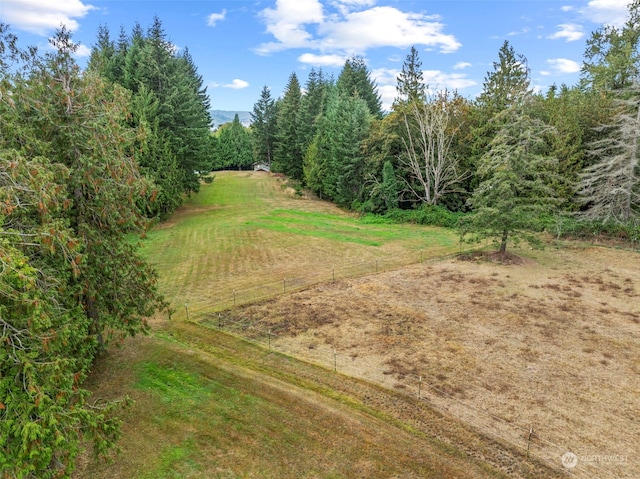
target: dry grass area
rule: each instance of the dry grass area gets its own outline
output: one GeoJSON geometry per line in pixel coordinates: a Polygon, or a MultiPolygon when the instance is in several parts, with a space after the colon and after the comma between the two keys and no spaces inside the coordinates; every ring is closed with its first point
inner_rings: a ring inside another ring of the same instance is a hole
{"type": "Polygon", "coordinates": [[[360,278],[340,280],[231,311],[236,318],[251,318],[251,322],[274,332],[273,346],[330,366],[334,361],[339,371],[414,394],[420,389],[421,396],[486,433],[496,435],[558,467],[563,453],[570,451],[578,455],[578,466],[568,471],[579,477],[640,478],[640,255],[612,248],[566,248],[522,252],[523,261],[501,264],[477,257],[419,264],[398,270],[360,278]]]}

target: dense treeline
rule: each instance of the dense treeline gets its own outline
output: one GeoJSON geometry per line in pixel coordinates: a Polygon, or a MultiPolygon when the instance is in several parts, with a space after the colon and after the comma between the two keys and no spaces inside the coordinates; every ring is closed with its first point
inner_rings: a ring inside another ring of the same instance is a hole
{"type": "Polygon", "coordinates": [[[412,46],[397,80],[397,97],[390,112],[383,115],[380,98],[362,57],[349,58],[336,81],[313,69],[303,90],[295,73],[290,77],[282,97],[274,101],[266,85],[254,108],[253,141],[256,160],[270,163],[273,171],[281,172],[300,182],[322,197],[354,210],[407,218],[394,212],[397,208],[416,211],[415,218],[434,216],[416,212],[425,209],[467,213],[459,224],[462,235],[495,238],[504,252],[508,239],[535,239],[530,233],[544,229],[569,233],[613,231],[636,241],[638,234],[640,179],[637,138],[640,133],[639,43],[640,39],[640,1],[631,2],[627,21],[622,27],[607,26],[593,33],[587,44],[580,82],[574,86],[552,86],[547,92],[533,92],[526,56],[516,53],[506,40],[484,82],[482,93],[475,99],[465,99],[455,92],[430,90],[424,83],[418,51],[412,46]]]}
{"type": "Polygon", "coordinates": [[[212,141],[209,135],[211,122],[209,98],[188,50],[179,53],[167,39],[159,19],[155,18],[146,34],[138,23],[129,35],[122,29],[117,41],[113,40],[107,27],[103,26],[99,29],[97,42],[92,51],[88,67],[88,72],[94,72],[110,82],[122,86],[131,92],[128,124],[139,132],[141,138],[135,148],[135,159],[142,173],[156,185],[156,195],[152,204],[147,204],[147,215],[164,218],[183,202],[184,195],[199,191],[200,173],[210,171],[212,166],[212,141]]]}
{"type": "Polygon", "coordinates": [[[81,444],[91,444],[98,455],[109,451],[119,435],[120,422],[115,414],[123,401],[95,404],[82,385],[96,357],[115,339],[147,331],[146,319],[166,304],[156,290],[157,275],[138,253],[135,238],[144,234],[152,219],[165,217],[183,201],[184,195],[199,191],[199,172],[210,167],[211,143],[208,98],[188,51],[177,55],[157,19],[146,34],[137,24],[130,36],[123,34],[113,43],[106,28],[101,28],[87,69],[82,72],[72,57],[78,47],[63,27],[51,41],[54,51],[42,55],[35,48],[21,49],[6,25],[0,24],[0,439],[0,475],[4,477],[37,478],[69,477],[81,444]]]}
{"type": "Polygon", "coordinates": [[[255,161],[265,162],[320,195],[354,211],[383,214],[403,222],[409,219],[459,227],[463,235],[494,238],[503,252],[510,238],[536,239],[531,233],[545,229],[558,233],[611,230],[622,235],[639,235],[640,197],[639,144],[640,126],[640,0],[632,2],[625,25],[601,28],[588,41],[579,85],[554,87],[545,92],[533,92],[526,60],[505,41],[477,99],[467,99],[448,91],[433,92],[424,84],[417,49],[411,48],[398,78],[397,97],[390,112],[382,112],[380,96],[362,57],[349,58],[337,79],[312,69],[304,86],[294,72],[281,98],[274,100],[266,86],[253,110],[251,129],[244,128],[237,119],[211,133],[208,96],[188,50],[180,52],[168,41],[158,18],[146,32],[138,25],[113,40],[107,27],[101,27],[87,69],[82,72],[72,57],[77,48],[64,28],[51,40],[55,50],[42,56],[35,48],[22,50],[6,25],[0,25],[0,438],[0,471],[4,477],[38,478],[69,477],[82,441],[91,440],[97,454],[106,452],[119,436],[118,403],[92,404],[82,384],[96,357],[115,338],[147,331],[146,318],[165,305],[156,288],[156,275],[138,253],[133,238],[144,233],[151,219],[163,219],[180,205],[185,196],[198,191],[202,172],[225,168],[247,168],[255,161]]]}

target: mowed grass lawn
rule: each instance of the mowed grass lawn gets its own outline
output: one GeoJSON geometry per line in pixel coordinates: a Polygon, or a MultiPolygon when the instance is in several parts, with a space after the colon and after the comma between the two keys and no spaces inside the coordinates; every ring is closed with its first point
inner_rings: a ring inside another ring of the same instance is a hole
{"type": "Polygon", "coordinates": [[[153,229],[144,243],[144,253],[160,273],[160,288],[175,310],[174,319],[185,318],[188,310],[193,317],[233,305],[234,296],[238,303],[338,277],[346,277],[374,272],[456,252],[460,246],[455,232],[446,229],[413,225],[383,224],[346,212],[325,201],[300,197],[278,177],[260,172],[218,172],[213,184],[203,184],[200,192],[189,199],[169,220],[153,229]]]}
{"type": "Polygon", "coordinates": [[[88,452],[82,455],[73,479],[291,478],[372,478],[505,479],[512,472],[525,479],[558,477],[544,469],[415,398],[276,352],[258,344],[188,321],[175,321],[187,317],[183,303],[188,301],[192,319],[216,307],[215,298],[244,289],[303,276],[314,270],[342,274],[363,274],[354,265],[364,263],[382,268],[447,254],[458,250],[457,235],[447,230],[410,225],[370,224],[323,201],[297,198],[278,178],[260,173],[219,173],[214,183],[189,200],[169,221],[153,230],[145,243],[145,253],[158,268],[162,290],[176,309],[172,321],[157,317],[149,335],[127,339],[99,359],[87,384],[96,402],[130,396],[134,404],[122,413],[122,438],[117,442],[121,452],[110,463],[94,462],[88,452]],[[483,457],[503,457],[501,472],[483,461],[483,457]]]}

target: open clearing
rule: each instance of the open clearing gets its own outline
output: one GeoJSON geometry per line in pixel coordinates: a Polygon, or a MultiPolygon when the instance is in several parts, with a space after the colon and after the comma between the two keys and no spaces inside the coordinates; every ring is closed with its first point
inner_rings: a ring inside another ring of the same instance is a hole
{"type": "Polygon", "coordinates": [[[354,279],[342,280],[236,310],[227,318],[249,318],[250,323],[273,333],[272,344],[294,354],[330,365],[336,350],[339,371],[414,394],[422,377],[423,398],[486,432],[526,448],[531,426],[534,432],[530,452],[559,465],[562,454],[569,451],[585,459],[572,472],[583,477],[640,477],[638,442],[640,435],[640,259],[636,254],[604,248],[566,248],[529,254],[524,264],[507,266],[488,262],[449,260],[354,279]]]}
{"type": "Polygon", "coordinates": [[[159,337],[133,339],[106,359],[94,379],[100,397],[113,397],[128,392],[138,401],[125,421],[122,460],[101,472],[85,463],[79,477],[429,477],[501,477],[470,458],[483,460],[512,477],[640,478],[640,255],[634,252],[575,244],[549,245],[544,251],[516,250],[523,263],[503,265],[477,259],[436,259],[459,251],[455,232],[412,225],[369,224],[324,202],[296,197],[279,179],[259,173],[223,173],[165,224],[153,231],[144,247],[161,274],[161,287],[175,309],[171,321],[159,316],[153,323],[159,337]],[[369,415],[384,419],[380,437],[369,435],[379,426],[340,427],[345,422],[359,421],[369,415]],[[262,342],[256,348],[214,330],[218,327],[262,342]],[[248,417],[273,418],[273,422],[252,435],[248,417]],[[325,366],[309,373],[310,364],[296,362],[272,352],[277,350],[325,366]],[[577,467],[563,470],[560,458],[568,451],[578,456],[577,467]],[[287,391],[287,401],[263,393],[277,383],[287,391]],[[303,417],[323,418],[316,405],[331,417],[316,428],[303,417]],[[216,397],[215,390],[234,381],[229,397],[216,397]],[[256,455],[250,452],[265,447],[278,458],[256,455]],[[255,297],[279,294],[272,298],[239,306],[255,297]],[[246,416],[229,413],[228,408],[246,408],[246,416]],[[386,470],[401,450],[398,469],[386,470]],[[303,457],[290,444],[305,444],[303,457]],[[419,436],[404,437],[409,424],[419,436]],[[188,410],[181,415],[167,407],[171,405],[188,410]],[[177,377],[166,376],[166,368],[177,370],[177,377]],[[229,425],[214,418],[226,413],[229,425]],[[306,438],[290,442],[295,431],[306,438]],[[235,398],[254,397],[238,406],[235,398]],[[536,465],[538,458],[556,471],[536,465]],[[236,440],[217,443],[228,434],[236,440]],[[362,448],[374,454],[360,457],[362,448]]]}

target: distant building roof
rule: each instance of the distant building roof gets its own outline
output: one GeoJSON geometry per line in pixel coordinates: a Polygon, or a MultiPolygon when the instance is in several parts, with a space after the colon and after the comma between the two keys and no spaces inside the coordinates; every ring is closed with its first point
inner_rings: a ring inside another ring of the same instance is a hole
{"type": "Polygon", "coordinates": [[[254,163],[253,167],[254,171],[263,171],[270,172],[270,167],[268,164],[259,162],[260,163],[254,163]]]}

